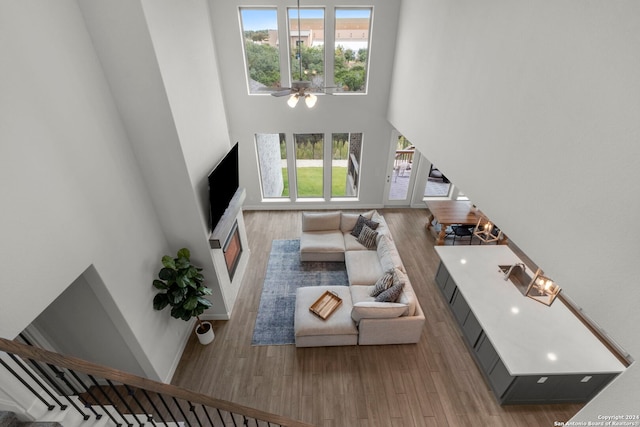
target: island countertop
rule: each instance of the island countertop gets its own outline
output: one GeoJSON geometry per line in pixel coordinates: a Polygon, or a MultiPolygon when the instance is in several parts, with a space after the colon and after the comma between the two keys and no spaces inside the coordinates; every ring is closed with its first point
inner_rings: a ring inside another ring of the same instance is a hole
{"type": "MultiPolygon", "coordinates": [[[[443,263],[509,372],[512,376],[533,375],[555,375],[589,373],[619,373],[625,370],[624,366],[584,324],[558,298],[550,307],[523,295],[510,281],[506,281],[498,266],[523,262],[506,246],[473,246],[434,247],[443,263]]],[[[534,273],[527,268],[527,274],[533,277],[534,273]]]]}

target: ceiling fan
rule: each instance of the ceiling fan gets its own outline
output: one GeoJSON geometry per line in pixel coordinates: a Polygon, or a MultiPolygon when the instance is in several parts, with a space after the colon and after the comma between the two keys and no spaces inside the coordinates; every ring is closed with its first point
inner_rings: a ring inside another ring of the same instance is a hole
{"type": "MultiPolygon", "coordinates": [[[[314,107],[317,101],[317,96],[310,91],[311,85],[311,81],[299,81],[292,81],[290,88],[281,88],[281,90],[275,92],[271,92],[271,95],[277,97],[289,96],[287,103],[293,109],[297,104],[300,98],[303,98],[307,107],[310,108],[314,107]]],[[[297,56],[299,64],[299,76],[303,76],[301,49],[301,30],[300,7],[300,0],[298,0],[297,3],[298,38],[297,49],[297,56]]]]}

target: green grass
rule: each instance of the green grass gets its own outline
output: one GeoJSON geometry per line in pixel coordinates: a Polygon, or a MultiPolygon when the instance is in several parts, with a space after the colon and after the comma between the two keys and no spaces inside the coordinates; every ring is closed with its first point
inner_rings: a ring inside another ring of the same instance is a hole
{"type": "MultiPolygon", "coordinates": [[[[323,193],[322,189],[323,185],[323,167],[303,167],[297,169],[298,197],[323,197],[323,193]]],[[[344,197],[346,194],[346,187],[347,167],[332,167],[332,197],[344,197]]],[[[287,168],[282,169],[284,181],[283,197],[289,197],[289,186],[287,168]]]]}

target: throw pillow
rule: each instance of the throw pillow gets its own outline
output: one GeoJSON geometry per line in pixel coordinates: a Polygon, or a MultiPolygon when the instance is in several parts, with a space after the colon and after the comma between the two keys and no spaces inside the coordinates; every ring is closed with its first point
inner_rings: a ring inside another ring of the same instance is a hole
{"type": "Polygon", "coordinates": [[[377,236],[377,232],[372,229],[365,224],[356,240],[368,249],[375,249],[376,247],[377,236]]]}
{"type": "Polygon", "coordinates": [[[408,281],[408,277],[406,273],[401,269],[397,267],[396,266],[393,270],[393,285],[395,285],[399,283],[405,283],[408,281]]]}
{"type": "Polygon", "coordinates": [[[354,321],[358,323],[361,319],[384,318],[393,318],[405,315],[407,311],[407,305],[399,303],[387,303],[365,302],[361,302],[353,305],[351,316],[354,321]]]}
{"type": "Polygon", "coordinates": [[[379,223],[368,219],[361,215],[359,215],[358,219],[355,226],[351,232],[352,235],[357,238],[360,234],[364,226],[366,225],[373,230],[374,230],[378,227],[379,223]]]}
{"type": "Polygon", "coordinates": [[[380,294],[376,297],[375,302],[396,302],[400,296],[401,293],[404,286],[404,282],[400,282],[380,294]]]}
{"type": "Polygon", "coordinates": [[[379,294],[393,286],[394,282],[394,270],[388,270],[377,280],[372,289],[369,295],[372,297],[377,297],[379,294]]]}

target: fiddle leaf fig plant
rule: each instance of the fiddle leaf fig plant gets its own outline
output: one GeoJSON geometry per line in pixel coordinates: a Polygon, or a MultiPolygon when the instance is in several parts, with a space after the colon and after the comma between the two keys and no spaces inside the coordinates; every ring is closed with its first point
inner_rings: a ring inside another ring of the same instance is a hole
{"type": "Polygon", "coordinates": [[[206,330],[199,316],[213,304],[204,296],[212,294],[212,290],[204,285],[204,276],[200,273],[202,269],[191,264],[190,257],[190,251],[186,248],[182,248],[177,253],[176,258],[166,255],[161,258],[163,267],[158,274],[158,279],[153,280],[153,286],[162,292],[155,295],[153,302],[154,310],[161,310],[171,305],[171,317],[188,321],[195,316],[199,326],[199,332],[205,332],[206,330]]]}

